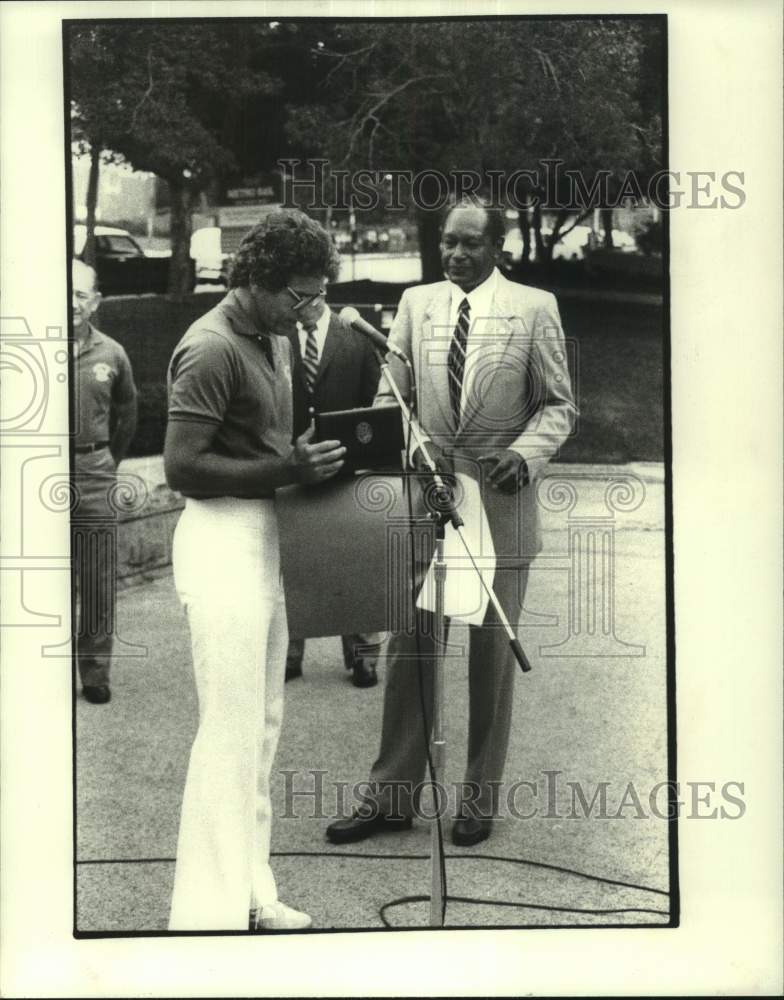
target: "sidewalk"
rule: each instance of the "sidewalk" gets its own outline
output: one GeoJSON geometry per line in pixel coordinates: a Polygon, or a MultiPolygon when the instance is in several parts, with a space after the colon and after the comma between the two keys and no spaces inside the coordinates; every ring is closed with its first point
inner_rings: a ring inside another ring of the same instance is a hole
{"type": "MultiPolygon", "coordinates": [[[[545,550],[533,566],[520,637],[534,669],[516,680],[513,728],[506,774],[508,782],[528,780],[540,796],[519,802],[526,812],[540,804],[536,818],[503,817],[486,843],[458,852],[446,833],[447,867],[450,895],[529,904],[531,909],[449,903],[447,926],[513,926],[666,923],[668,876],[667,824],[654,816],[639,819],[629,807],[616,818],[573,818],[574,793],[568,782],[580,782],[588,801],[601,782],[607,782],[608,815],[616,814],[629,782],[633,782],[647,811],[649,789],[667,778],[663,478],[660,465],[601,468],[553,465],[547,478],[545,550]],[[598,583],[584,569],[576,576],[575,552],[603,537],[615,552],[598,583]],[[593,631],[575,626],[575,607],[597,612],[593,631]],[[632,910],[624,913],[566,912],[535,907],[632,910]],[[652,891],[594,881],[579,873],[636,884],[652,891]]],[[[186,624],[166,568],[158,578],[124,589],[119,596],[119,655],[113,668],[113,700],[105,707],[77,700],[78,928],[85,931],[150,931],[166,929],[182,787],[198,715],[186,624]]],[[[281,898],[310,912],[316,929],[381,928],[379,908],[396,897],[428,894],[430,831],[422,820],[409,832],[338,849],[327,844],[323,833],[338,805],[338,783],[363,781],[377,750],[384,682],[370,691],[353,688],[343,667],[338,638],[308,641],[303,679],[287,684],[285,721],[272,779],[274,804],[273,861],[281,898]],[[323,796],[314,795],[315,781],[323,781],[323,796]]],[[[463,659],[449,663],[446,682],[447,784],[462,781],[467,729],[467,670],[463,659]]],[[[414,903],[388,910],[388,920],[396,926],[427,926],[428,903],[414,903]]],[[[466,631],[459,627],[452,638],[460,643],[466,631]]]]}

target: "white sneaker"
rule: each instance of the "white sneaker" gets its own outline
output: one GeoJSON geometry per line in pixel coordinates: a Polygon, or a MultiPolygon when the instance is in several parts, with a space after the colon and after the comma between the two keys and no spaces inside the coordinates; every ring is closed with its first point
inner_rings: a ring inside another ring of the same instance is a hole
{"type": "Polygon", "coordinates": [[[312,920],[310,916],[294,909],[279,901],[274,904],[268,904],[260,906],[257,911],[251,911],[251,924],[254,929],[264,931],[281,931],[305,929],[312,925],[312,920]]]}

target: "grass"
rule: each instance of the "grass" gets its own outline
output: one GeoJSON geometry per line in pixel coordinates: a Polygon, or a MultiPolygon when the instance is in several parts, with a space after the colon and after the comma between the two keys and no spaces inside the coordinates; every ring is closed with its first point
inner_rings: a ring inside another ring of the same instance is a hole
{"type": "Polygon", "coordinates": [[[561,301],[560,308],[565,334],[576,348],[576,364],[573,370],[575,395],[581,412],[575,435],[566,442],[560,456],[562,461],[622,463],[633,461],[662,461],[664,454],[663,416],[663,370],[664,314],[661,306],[570,299],[561,301]]]}
{"type": "MultiPolygon", "coordinates": [[[[663,460],[663,373],[664,313],[661,306],[564,297],[559,304],[566,335],[572,346],[574,388],[581,414],[575,434],[563,445],[560,460],[575,463],[616,463],[663,460]]],[[[140,422],[130,453],[135,456],[160,453],[165,429],[165,380],[168,361],[177,342],[191,323],[221,299],[223,292],[195,294],[176,301],[159,295],[104,300],[96,324],[126,347],[140,392],[140,422]]],[[[338,301],[384,301],[384,291],[369,287],[334,289],[338,301]]]]}

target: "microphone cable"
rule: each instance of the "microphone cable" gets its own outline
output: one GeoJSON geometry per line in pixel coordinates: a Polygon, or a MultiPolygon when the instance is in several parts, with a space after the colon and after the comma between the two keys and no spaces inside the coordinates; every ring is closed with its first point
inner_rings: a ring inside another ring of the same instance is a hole
{"type": "MultiPolygon", "coordinates": [[[[441,861],[485,861],[505,863],[574,876],[591,882],[635,890],[670,899],[670,892],[633,882],[596,875],[580,870],[522,858],[515,858],[502,855],[474,854],[450,854],[445,856],[442,850],[441,861]]],[[[617,915],[627,913],[636,913],[671,918],[671,911],[642,906],[608,907],[580,907],[456,895],[448,897],[449,902],[548,912],[594,915],[617,915]]],[[[402,860],[421,861],[430,859],[430,854],[415,854],[359,853],[346,851],[282,851],[270,853],[275,857],[310,857],[327,858],[332,857],[357,860],[402,860]]],[[[377,911],[384,928],[395,929],[398,925],[392,924],[387,917],[388,911],[402,906],[430,901],[431,896],[424,894],[399,897],[382,904],[377,911]]],[[[447,896],[444,892],[444,911],[446,908],[447,896]]],[[[483,925],[470,925],[480,930],[483,925]]],[[[572,924],[558,926],[581,926],[572,924]]],[[[634,926],[619,924],[619,927],[634,926]]]]}
{"type": "MultiPolygon", "coordinates": [[[[595,883],[630,889],[670,899],[668,891],[628,881],[596,875],[580,870],[557,865],[501,855],[473,854],[450,854],[446,856],[450,861],[490,861],[516,865],[573,876],[595,883]]],[[[466,896],[449,896],[449,902],[549,912],[591,915],[616,915],[626,913],[640,913],[672,919],[671,911],[649,907],[576,907],[466,896]]],[[[355,860],[420,861],[430,860],[431,854],[358,853],[350,851],[321,850],[317,851],[293,850],[289,851],[270,851],[270,857],[285,858],[331,858],[355,860]]],[[[84,859],[75,861],[75,866],[85,865],[150,864],[175,863],[175,857],[150,857],[146,858],[116,858],[84,859]]],[[[429,901],[431,897],[423,894],[398,897],[383,904],[376,910],[385,929],[403,929],[387,920],[387,912],[400,906],[429,901]]],[[[455,925],[468,929],[492,929],[495,925],[455,925]]],[[[558,927],[596,926],[597,925],[559,924],[558,927]]],[[[641,925],[625,924],[599,925],[600,926],[625,927],[641,925]]],[[[300,933],[317,933],[322,929],[314,928],[300,933]]],[[[667,926],[659,921],[646,926],[667,926]]],[[[517,925],[502,925],[507,929],[516,929],[517,925]]],[[[532,925],[519,925],[521,929],[530,929],[532,925]]],[[[438,928],[418,927],[404,929],[434,929],[438,928]]],[[[376,928],[351,928],[358,930],[373,930],[376,928]]],[[[536,928],[552,925],[533,925],[536,928]]]]}
{"type": "MultiPolygon", "coordinates": [[[[653,915],[670,917],[669,911],[640,907],[606,908],[588,908],[568,907],[464,896],[449,896],[443,826],[434,762],[432,757],[425,699],[421,638],[417,620],[417,557],[414,533],[414,517],[411,481],[415,479],[425,493],[415,470],[407,471],[411,452],[412,430],[410,421],[407,426],[403,483],[408,515],[408,542],[410,565],[410,597],[414,623],[417,664],[418,691],[422,721],[422,735],[427,761],[427,767],[434,798],[434,820],[437,825],[438,863],[441,894],[441,925],[445,927],[447,902],[545,911],[596,915],[628,913],[647,913],[653,915]]],[[[486,860],[532,866],[570,874],[590,880],[663,895],[669,897],[668,893],[641,885],[608,879],[579,871],[541,863],[495,855],[449,854],[450,860],[486,860]]],[[[358,854],[351,852],[327,852],[285,852],[275,856],[291,856],[342,857],[358,859],[431,860],[431,855],[358,854]]],[[[415,895],[396,898],[382,905],[377,912],[384,927],[394,928],[387,918],[388,911],[405,905],[431,901],[430,895],[415,895]]],[[[433,636],[433,656],[441,655],[444,651],[438,649],[439,636],[433,636]]],[[[447,642],[448,625],[444,622],[444,646],[447,642]]],[[[415,374],[410,366],[411,379],[415,374]]]]}

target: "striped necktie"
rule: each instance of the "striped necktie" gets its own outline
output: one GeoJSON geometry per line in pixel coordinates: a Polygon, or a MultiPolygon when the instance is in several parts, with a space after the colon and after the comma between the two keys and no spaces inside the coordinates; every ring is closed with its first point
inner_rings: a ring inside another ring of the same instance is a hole
{"type": "Polygon", "coordinates": [[[309,390],[312,394],[317,379],[319,364],[318,349],[316,339],[316,327],[311,327],[307,329],[307,336],[305,350],[303,358],[303,366],[306,382],[309,390]]]}
{"type": "Polygon", "coordinates": [[[466,345],[470,324],[470,306],[467,298],[464,298],[460,304],[456,327],[453,333],[448,355],[447,366],[451,406],[456,425],[460,424],[461,399],[466,353],[466,345]]]}

